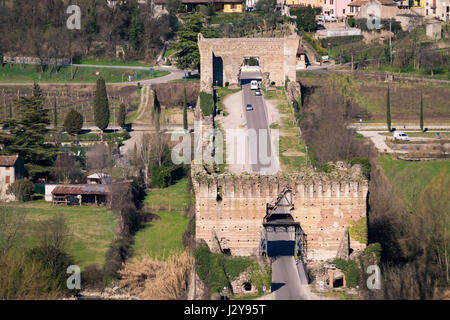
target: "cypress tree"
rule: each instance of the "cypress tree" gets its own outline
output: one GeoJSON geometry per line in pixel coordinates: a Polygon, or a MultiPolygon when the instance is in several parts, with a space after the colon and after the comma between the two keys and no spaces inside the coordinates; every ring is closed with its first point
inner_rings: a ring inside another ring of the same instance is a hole
{"type": "Polygon", "coordinates": [[[125,126],[126,116],[126,108],[124,103],[121,103],[119,110],[118,123],[120,127],[124,127],[125,126]]]}
{"type": "Polygon", "coordinates": [[[105,80],[100,77],[97,81],[96,86],[96,90],[94,100],[94,116],[95,124],[99,129],[103,131],[108,127],[110,115],[108,99],[106,89],[105,80]]]}
{"type": "Polygon", "coordinates": [[[420,109],[420,128],[423,133],[424,128],[423,115],[423,95],[421,91],[420,109]]]}
{"type": "Polygon", "coordinates": [[[388,86],[387,93],[386,110],[386,118],[388,130],[391,131],[391,121],[390,104],[390,91],[388,86]]]}
{"type": "Polygon", "coordinates": [[[188,128],[187,110],[187,102],[186,87],[184,87],[184,98],[183,115],[183,125],[185,130],[189,129],[188,128]]]}
{"type": "Polygon", "coordinates": [[[159,133],[160,131],[160,125],[161,107],[155,91],[154,98],[154,104],[153,119],[155,127],[156,132],[159,133]]]}

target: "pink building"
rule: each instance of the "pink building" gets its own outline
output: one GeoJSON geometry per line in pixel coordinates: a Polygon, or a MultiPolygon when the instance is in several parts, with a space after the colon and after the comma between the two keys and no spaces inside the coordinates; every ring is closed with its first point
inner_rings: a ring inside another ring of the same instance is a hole
{"type": "Polygon", "coordinates": [[[336,17],[337,18],[345,18],[348,13],[349,9],[348,4],[352,1],[350,0],[323,0],[323,6],[322,13],[325,15],[331,15],[336,17]]]}

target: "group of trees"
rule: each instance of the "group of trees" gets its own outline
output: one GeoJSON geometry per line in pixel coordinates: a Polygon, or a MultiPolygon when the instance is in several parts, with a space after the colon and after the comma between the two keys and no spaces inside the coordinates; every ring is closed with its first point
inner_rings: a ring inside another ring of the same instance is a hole
{"type": "Polygon", "coordinates": [[[43,67],[49,59],[77,57],[81,55],[94,56],[115,56],[115,49],[117,45],[129,44],[127,54],[131,58],[142,58],[150,61],[154,59],[162,48],[165,41],[172,37],[177,25],[177,19],[173,11],[168,15],[156,16],[151,2],[139,5],[137,0],[115,1],[115,5],[109,6],[107,1],[87,0],[79,0],[75,2],[81,9],[81,30],[67,30],[66,23],[69,16],[66,12],[68,4],[63,1],[46,0],[42,1],[12,0],[8,6],[1,6],[2,18],[0,22],[0,31],[2,35],[0,42],[1,52],[23,56],[33,56],[39,58],[43,67]]]}
{"type": "Polygon", "coordinates": [[[448,171],[443,170],[423,187],[424,181],[420,179],[411,179],[411,175],[426,176],[425,172],[414,172],[406,170],[395,179],[401,179],[402,183],[396,183],[397,187],[388,182],[378,162],[377,154],[371,146],[355,138],[355,132],[347,128],[347,124],[359,110],[355,99],[358,89],[357,82],[346,75],[342,76],[332,75],[326,88],[304,88],[304,105],[300,108],[302,135],[308,146],[309,155],[319,170],[329,169],[326,162],[346,160],[352,164],[357,163],[363,164],[369,179],[368,226],[368,251],[375,246],[380,246],[380,257],[374,260],[371,254],[364,253],[354,266],[359,266],[357,271],[366,270],[368,265],[376,263],[380,265],[382,278],[382,290],[366,290],[365,282],[368,277],[361,271],[359,279],[362,295],[367,298],[386,299],[429,299],[435,296],[437,288],[448,286],[449,277],[448,268],[449,255],[448,246],[449,203],[449,180],[448,171]]]}

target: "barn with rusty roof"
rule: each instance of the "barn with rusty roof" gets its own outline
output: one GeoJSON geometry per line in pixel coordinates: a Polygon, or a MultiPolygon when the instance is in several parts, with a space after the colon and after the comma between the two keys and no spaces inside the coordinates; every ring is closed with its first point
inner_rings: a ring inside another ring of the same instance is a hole
{"type": "Polygon", "coordinates": [[[95,184],[87,184],[83,185],[59,185],[54,188],[51,193],[52,195],[52,204],[78,205],[103,205],[107,204],[109,197],[111,193],[111,185],[95,184]]]}

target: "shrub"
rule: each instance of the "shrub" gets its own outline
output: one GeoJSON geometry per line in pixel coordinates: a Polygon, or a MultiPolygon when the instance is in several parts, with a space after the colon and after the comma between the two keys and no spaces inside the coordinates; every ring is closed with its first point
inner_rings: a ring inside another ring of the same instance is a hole
{"type": "Polygon", "coordinates": [[[328,54],[328,51],[321,46],[319,41],[307,33],[303,33],[303,39],[310,43],[320,56],[324,56],[328,54]]]}
{"type": "Polygon", "coordinates": [[[23,252],[7,252],[6,254],[0,255],[0,299],[4,300],[39,299],[54,299],[58,298],[58,292],[51,290],[47,284],[48,271],[43,268],[40,264],[29,260],[23,252]]]}
{"type": "Polygon", "coordinates": [[[203,246],[195,249],[194,253],[196,264],[196,269],[198,274],[200,278],[209,288],[211,292],[220,292],[225,287],[229,287],[229,283],[226,276],[223,266],[220,264],[220,260],[216,254],[211,253],[208,247],[203,246]]]}
{"type": "Polygon", "coordinates": [[[375,258],[376,261],[375,262],[376,264],[380,263],[382,251],[382,248],[380,243],[374,243],[369,245],[365,248],[365,249],[362,254],[362,258],[364,258],[370,261],[369,259],[371,259],[375,258]]]}
{"type": "Polygon", "coordinates": [[[368,178],[366,179],[370,179],[371,165],[369,159],[365,157],[354,157],[350,162],[351,165],[359,164],[361,165],[363,170],[363,174],[368,178]]]}
{"type": "Polygon", "coordinates": [[[151,183],[151,187],[156,188],[164,188],[169,186],[172,182],[172,168],[167,166],[157,166],[150,168],[149,173],[150,171],[151,183]]]}
{"type": "Polygon", "coordinates": [[[208,116],[212,115],[214,106],[214,102],[213,97],[212,95],[204,92],[201,92],[200,95],[200,105],[202,112],[204,116],[208,116]]]}
{"type": "Polygon", "coordinates": [[[70,256],[65,252],[56,247],[52,246],[40,246],[35,248],[30,249],[27,253],[28,258],[32,261],[41,265],[44,269],[48,271],[48,275],[47,282],[49,286],[52,290],[61,291],[67,291],[66,281],[68,276],[67,273],[67,268],[71,265],[75,264],[71,256],[70,256]]]}
{"type": "Polygon", "coordinates": [[[352,260],[338,259],[339,258],[335,259],[334,259],[332,263],[339,269],[344,273],[346,279],[346,283],[348,287],[356,288],[355,287],[360,284],[359,283],[360,278],[358,265],[357,265],[356,261],[352,260]]]}
{"type": "Polygon", "coordinates": [[[118,278],[120,275],[118,271],[121,269],[123,263],[126,259],[132,255],[131,248],[131,240],[127,238],[120,238],[114,240],[111,244],[107,252],[106,256],[106,260],[105,264],[103,268],[103,273],[105,277],[110,278],[118,278]]]}
{"type": "Polygon", "coordinates": [[[76,134],[82,129],[84,120],[82,115],[78,112],[77,111],[72,109],[67,114],[64,121],[64,128],[67,133],[71,135],[76,134]]]}
{"type": "Polygon", "coordinates": [[[321,171],[327,173],[332,173],[334,171],[335,167],[333,164],[327,163],[323,163],[319,171],[321,171]]]}
{"type": "Polygon", "coordinates": [[[224,287],[230,287],[230,281],[236,280],[241,273],[247,270],[255,270],[257,266],[252,260],[247,258],[233,257],[217,253],[212,253],[207,246],[201,246],[194,250],[197,272],[202,281],[209,287],[212,293],[222,291],[224,287]]]}
{"type": "Polygon", "coordinates": [[[97,265],[93,264],[90,264],[84,268],[84,271],[82,271],[81,276],[83,287],[85,287],[93,289],[99,289],[103,288],[104,283],[102,270],[98,269],[97,265]]]}
{"type": "Polygon", "coordinates": [[[17,200],[21,202],[28,201],[32,200],[32,196],[34,193],[34,185],[31,181],[26,178],[22,179],[17,180],[10,185],[9,186],[7,190],[7,194],[13,194],[17,200]]]}

